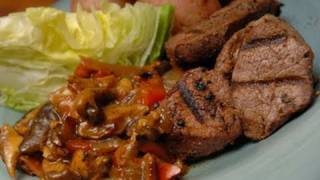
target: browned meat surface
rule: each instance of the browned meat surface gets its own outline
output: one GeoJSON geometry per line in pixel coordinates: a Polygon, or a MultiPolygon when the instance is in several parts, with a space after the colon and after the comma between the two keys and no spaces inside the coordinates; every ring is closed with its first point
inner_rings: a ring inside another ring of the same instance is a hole
{"type": "Polygon", "coordinates": [[[185,31],[174,36],[167,42],[166,47],[167,56],[168,56],[170,60],[179,65],[184,66],[192,66],[204,64],[213,64],[216,57],[227,40],[236,32],[244,27],[248,23],[253,20],[257,19],[267,13],[277,14],[279,11],[279,3],[275,0],[234,0],[231,4],[212,14],[209,19],[185,30],[185,31]]]}
{"type": "Polygon", "coordinates": [[[168,151],[182,159],[192,159],[206,156],[221,150],[227,145],[232,143],[241,133],[241,129],[240,122],[236,115],[234,110],[229,104],[229,100],[224,100],[225,97],[230,97],[227,84],[229,83],[221,76],[209,74],[207,74],[205,70],[200,68],[187,72],[179,82],[176,89],[162,105],[167,118],[168,118],[174,123],[172,132],[168,137],[167,141],[168,151]]]}
{"type": "Polygon", "coordinates": [[[254,140],[260,140],[267,137],[289,119],[294,114],[303,110],[311,103],[313,95],[313,87],[312,68],[313,52],[300,35],[289,25],[285,22],[271,15],[267,15],[259,20],[251,23],[244,29],[237,33],[227,42],[217,60],[215,71],[218,71],[231,78],[232,96],[235,108],[239,110],[245,135],[254,140]]]}

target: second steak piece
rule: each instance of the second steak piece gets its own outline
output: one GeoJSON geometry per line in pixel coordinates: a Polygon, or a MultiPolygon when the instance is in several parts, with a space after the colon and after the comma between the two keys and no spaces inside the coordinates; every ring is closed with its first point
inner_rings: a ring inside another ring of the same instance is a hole
{"type": "Polygon", "coordinates": [[[206,156],[221,150],[226,146],[232,143],[241,133],[240,121],[236,114],[235,110],[230,105],[230,93],[228,85],[228,81],[221,76],[209,74],[204,69],[198,68],[187,72],[179,82],[175,91],[171,94],[169,96],[162,105],[165,115],[173,124],[172,132],[167,136],[166,143],[170,152],[178,157],[182,159],[195,159],[206,156]]]}
{"type": "Polygon", "coordinates": [[[214,13],[209,19],[194,26],[188,29],[184,32],[178,34],[169,39],[166,45],[166,52],[170,60],[181,66],[191,66],[207,64],[214,64],[214,59],[220,51],[225,43],[233,34],[247,25],[251,21],[259,18],[268,13],[275,14],[279,13],[280,4],[275,0],[235,0],[229,5],[214,13]]]}
{"type": "Polygon", "coordinates": [[[313,52],[303,39],[290,25],[276,17],[271,15],[267,15],[262,18],[249,24],[246,28],[238,32],[227,42],[217,60],[215,71],[218,71],[231,79],[232,97],[234,106],[239,111],[243,129],[246,136],[254,140],[260,140],[265,138],[277,129],[296,113],[305,109],[311,102],[313,98],[313,79],[312,70],[313,52]]]}

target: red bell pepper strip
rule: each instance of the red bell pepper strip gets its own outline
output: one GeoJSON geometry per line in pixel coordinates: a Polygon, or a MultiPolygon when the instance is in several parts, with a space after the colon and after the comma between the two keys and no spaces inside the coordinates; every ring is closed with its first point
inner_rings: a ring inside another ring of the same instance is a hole
{"type": "Polygon", "coordinates": [[[182,171],[181,168],[175,165],[167,163],[163,161],[159,161],[158,164],[159,180],[170,180],[174,178],[179,175],[182,171]]]}
{"type": "Polygon", "coordinates": [[[140,144],[139,149],[141,152],[145,153],[149,153],[155,155],[159,158],[166,161],[169,161],[170,159],[168,154],[164,147],[161,146],[161,145],[151,141],[146,141],[148,142],[144,142],[140,144]]]}
{"type": "Polygon", "coordinates": [[[139,103],[146,105],[151,106],[159,102],[165,98],[166,94],[164,86],[160,77],[156,76],[152,78],[147,80],[143,80],[140,84],[140,87],[137,94],[136,101],[139,103]]]}

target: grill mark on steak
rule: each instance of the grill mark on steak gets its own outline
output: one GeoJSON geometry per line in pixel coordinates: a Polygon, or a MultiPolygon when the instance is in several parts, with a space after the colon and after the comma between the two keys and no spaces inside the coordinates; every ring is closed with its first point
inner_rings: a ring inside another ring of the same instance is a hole
{"type": "Polygon", "coordinates": [[[213,102],[214,102],[214,96],[211,91],[207,91],[205,96],[195,97],[191,90],[189,90],[186,84],[182,81],[178,82],[178,89],[181,94],[181,95],[185,102],[191,110],[193,114],[196,118],[196,120],[202,123],[207,115],[214,116],[215,114],[214,109],[210,110],[208,110],[213,102]],[[199,98],[202,104],[199,103],[199,98]]]}
{"type": "Polygon", "coordinates": [[[181,95],[188,106],[191,110],[194,115],[199,122],[202,123],[204,118],[204,114],[200,111],[199,110],[199,106],[197,104],[196,100],[192,97],[192,93],[188,90],[186,85],[183,81],[179,81],[178,84],[178,88],[181,93],[181,95]]]}
{"type": "MultiPolygon", "coordinates": [[[[300,81],[304,81],[307,80],[303,77],[293,76],[289,76],[291,77],[286,77],[274,79],[270,79],[255,81],[254,80],[241,82],[236,81],[232,81],[231,84],[243,85],[252,84],[252,83],[257,84],[261,84],[261,85],[270,83],[275,81],[280,82],[289,82],[296,81],[296,82],[300,81]]],[[[311,80],[310,78],[309,80],[311,80]]]]}
{"type": "Polygon", "coordinates": [[[214,108],[210,108],[213,106],[213,101],[210,101],[206,100],[206,96],[209,95],[213,95],[208,88],[208,85],[206,80],[205,79],[206,73],[205,75],[204,70],[203,68],[199,68],[191,71],[185,74],[182,79],[178,82],[178,90],[180,93],[183,99],[187,105],[191,110],[197,121],[201,123],[207,118],[209,113],[210,117],[216,113],[213,112],[214,108]]]}
{"type": "Polygon", "coordinates": [[[273,37],[261,38],[253,39],[249,42],[248,42],[240,49],[243,50],[255,48],[259,46],[268,46],[272,44],[276,44],[283,43],[285,40],[286,42],[287,37],[284,35],[276,35],[273,37]]]}

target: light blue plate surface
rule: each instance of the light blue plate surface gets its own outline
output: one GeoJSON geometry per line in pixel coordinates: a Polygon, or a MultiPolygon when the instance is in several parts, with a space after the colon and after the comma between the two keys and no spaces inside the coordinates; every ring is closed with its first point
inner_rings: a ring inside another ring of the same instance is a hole
{"type": "MultiPolygon", "coordinates": [[[[256,143],[249,143],[210,159],[196,164],[185,178],[195,180],[291,180],[320,180],[320,102],[317,98],[313,105],[304,113],[287,124],[266,140],[256,143]]],[[[314,69],[317,76],[320,75],[320,0],[283,0],[284,6],[282,10],[282,17],[292,24],[303,36],[313,49],[315,53],[314,69]]],[[[0,124],[7,123],[13,124],[15,120],[18,120],[22,115],[13,111],[0,107],[0,124]]],[[[0,164],[0,180],[10,180],[2,162],[0,164]]],[[[61,0],[53,6],[67,10],[69,7],[69,0],[61,0]]],[[[17,179],[24,180],[33,180],[34,178],[19,174],[17,179]]],[[[0,78],[6,78],[2,74],[0,78]]]]}

